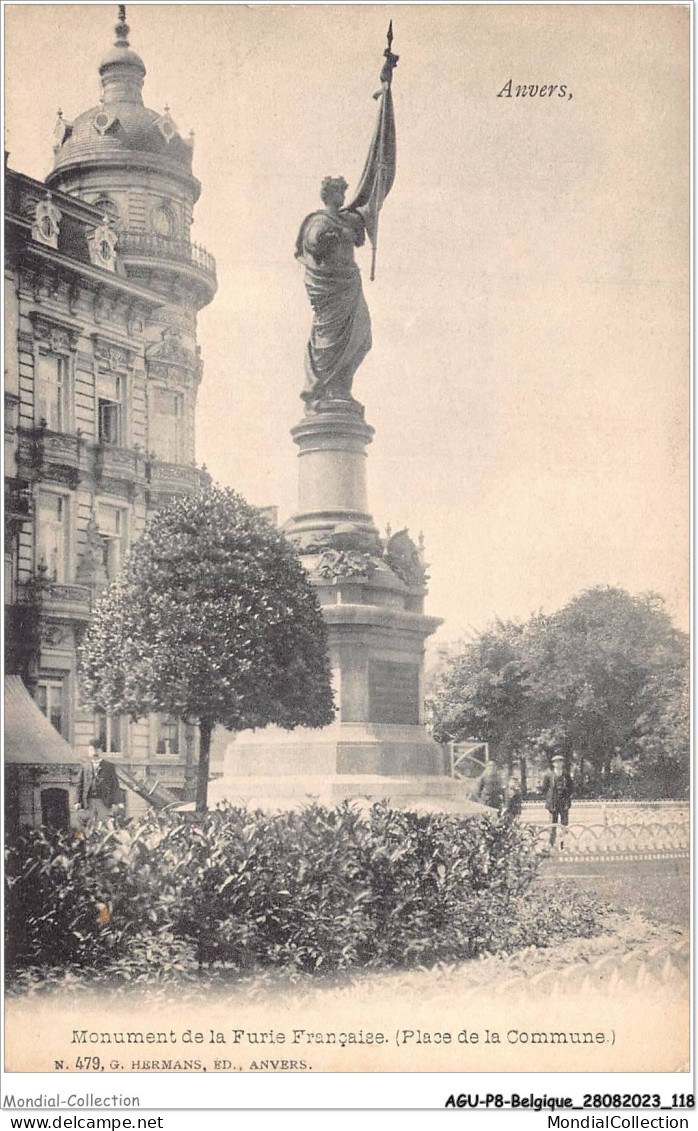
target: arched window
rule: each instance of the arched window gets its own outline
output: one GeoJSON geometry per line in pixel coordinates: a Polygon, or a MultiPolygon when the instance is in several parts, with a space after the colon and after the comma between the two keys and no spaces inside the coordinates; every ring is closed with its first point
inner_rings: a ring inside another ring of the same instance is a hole
{"type": "Polygon", "coordinates": [[[171,238],[175,237],[177,233],[177,227],[176,218],[173,210],[169,204],[163,201],[154,208],[151,217],[152,225],[155,232],[159,235],[171,238]]]}
{"type": "Polygon", "coordinates": [[[102,195],[94,203],[93,207],[97,208],[102,216],[105,216],[115,224],[119,221],[119,209],[113,200],[107,196],[102,195]]]}

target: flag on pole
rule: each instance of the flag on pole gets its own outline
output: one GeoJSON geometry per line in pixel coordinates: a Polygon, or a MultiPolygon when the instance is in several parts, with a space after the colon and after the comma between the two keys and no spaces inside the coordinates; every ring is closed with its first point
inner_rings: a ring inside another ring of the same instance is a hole
{"type": "Polygon", "coordinates": [[[379,212],[394,182],[396,167],[396,138],[394,112],[391,88],[392,73],[399,57],[391,53],[392,33],[392,20],[388,30],[388,47],[384,53],[386,61],[380,75],[381,89],[374,97],[380,100],[378,119],[365,165],[354,198],[346,209],[359,212],[364,220],[368,236],[373,248],[373,252],[370,278],[374,280],[378,233],[379,212]]]}

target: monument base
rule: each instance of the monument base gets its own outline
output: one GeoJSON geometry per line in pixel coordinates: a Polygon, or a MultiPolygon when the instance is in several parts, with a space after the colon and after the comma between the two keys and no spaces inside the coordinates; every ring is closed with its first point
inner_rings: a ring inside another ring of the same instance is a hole
{"type": "Polygon", "coordinates": [[[422,552],[403,530],[381,539],[368,509],[366,486],[366,448],[373,436],[373,428],[364,421],[361,406],[336,400],[308,413],[291,432],[299,450],[299,511],[283,526],[309,575],[324,616],[337,715],[333,724],[321,730],[300,729],[288,732],[274,728],[240,734],[227,748],[223,781],[212,787],[211,799],[247,794],[273,802],[290,797],[300,800],[312,795],[335,801],[350,797],[398,797],[467,800],[467,787],[448,778],[442,750],[427,733],[424,723],[424,643],[442,621],[424,614],[426,575],[422,552]]]}
{"type": "Polygon", "coordinates": [[[301,808],[315,802],[333,807],[346,800],[354,802],[364,809],[383,800],[393,807],[424,812],[442,812],[470,816],[481,815],[489,811],[485,806],[471,800],[472,783],[437,775],[392,776],[376,774],[289,774],[283,775],[234,775],[212,782],[209,788],[208,803],[211,808],[222,802],[270,811],[281,811],[301,808]]]}
{"type": "Polygon", "coordinates": [[[223,774],[226,779],[248,776],[261,778],[292,775],[303,777],[347,775],[384,775],[391,777],[442,775],[445,769],[443,752],[436,742],[428,736],[423,726],[399,726],[363,723],[339,723],[317,730],[302,727],[288,732],[272,726],[256,732],[244,732],[228,747],[223,774]]]}

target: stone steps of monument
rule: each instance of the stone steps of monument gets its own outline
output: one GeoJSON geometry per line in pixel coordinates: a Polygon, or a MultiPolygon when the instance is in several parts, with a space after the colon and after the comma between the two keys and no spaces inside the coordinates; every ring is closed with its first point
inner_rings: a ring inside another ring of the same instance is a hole
{"type": "Polygon", "coordinates": [[[375,775],[342,775],[317,777],[287,776],[280,775],[272,778],[265,776],[232,776],[212,782],[209,787],[208,800],[210,808],[223,801],[265,809],[292,809],[315,801],[329,805],[336,805],[347,799],[368,805],[385,799],[396,807],[408,808],[426,812],[447,812],[465,815],[474,815],[487,812],[485,807],[470,800],[470,784],[454,779],[441,776],[419,776],[391,777],[375,775]]]}

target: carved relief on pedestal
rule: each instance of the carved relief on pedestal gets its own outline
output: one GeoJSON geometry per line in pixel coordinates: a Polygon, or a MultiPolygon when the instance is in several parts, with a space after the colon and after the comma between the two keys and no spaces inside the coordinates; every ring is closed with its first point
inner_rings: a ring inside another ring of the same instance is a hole
{"type": "Polygon", "coordinates": [[[423,588],[428,580],[428,575],[424,561],[423,540],[420,535],[420,546],[416,545],[409,535],[408,530],[405,528],[392,535],[388,529],[383,556],[386,563],[395,575],[410,588],[423,588]]]}
{"type": "Polygon", "coordinates": [[[368,579],[374,575],[380,564],[382,545],[377,535],[365,530],[350,522],[342,522],[330,530],[299,535],[291,533],[289,537],[302,555],[312,557],[311,575],[326,580],[338,581],[342,579],[362,577],[368,579]]]}
{"type": "Polygon", "coordinates": [[[326,580],[338,580],[348,578],[370,578],[375,572],[377,568],[377,563],[374,557],[369,553],[353,550],[340,550],[329,548],[321,551],[317,559],[315,570],[318,576],[326,580]]]}

